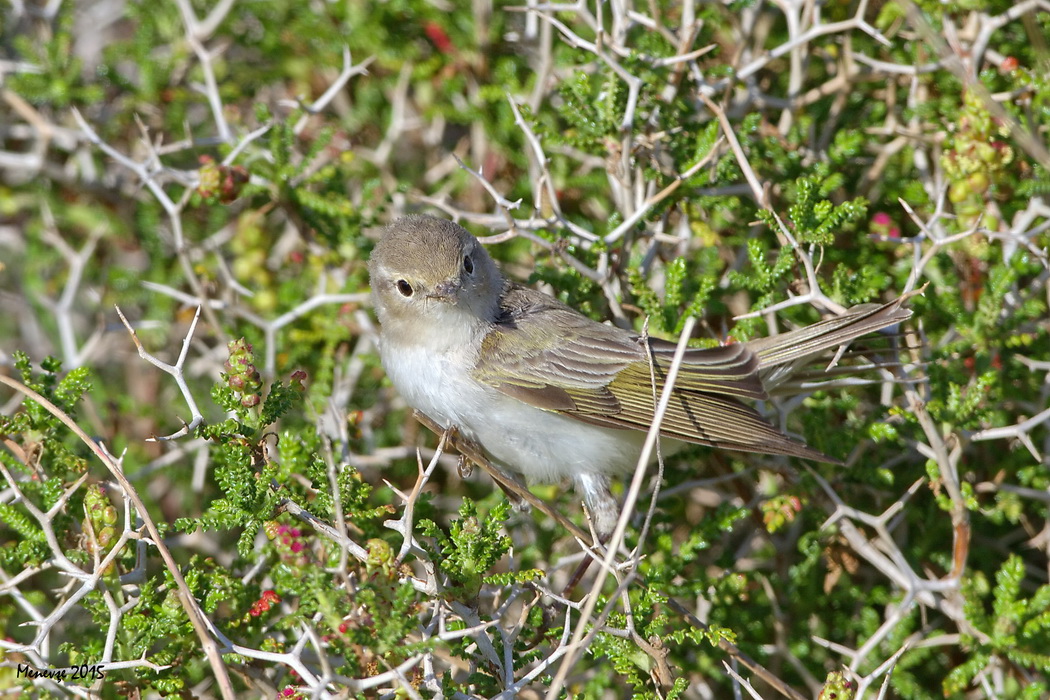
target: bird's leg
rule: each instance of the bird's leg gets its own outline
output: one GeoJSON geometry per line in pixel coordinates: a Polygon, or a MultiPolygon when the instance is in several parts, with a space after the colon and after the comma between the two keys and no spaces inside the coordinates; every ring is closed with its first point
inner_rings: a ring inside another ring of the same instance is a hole
{"type": "MultiPolygon", "coordinates": [[[[527,486],[519,474],[509,471],[494,463],[490,463],[492,468],[498,471],[503,478],[494,480],[507,497],[514,509],[519,512],[530,512],[531,504],[526,501],[521,494],[527,490],[527,486]]],[[[453,427],[447,430],[445,435],[450,435],[450,444],[461,453],[457,470],[461,478],[466,479],[472,474],[474,461],[471,455],[479,455],[483,452],[479,444],[463,435],[457,428],[453,427]]]]}
{"type": "Polygon", "coordinates": [[[620,515],[620,507],[618,502],[611,492],[610,479],[607,475],[586,472],[573,476],[574,485],[578,494],[582,496],[591,518],[596,533],[601,543],[606,542],[614,530],[620,515]]]}
{"type": "MultiPolygon", "coordinates": [[[[599,548],[603,546],[614,530],[620,514],[620,506],[610,489],[610,480],[608,476],[590,473],[584,473],[574,476],[573,481],[577,493],[583,497],[594,531],[598,538],[599,548]]],[[[593,560],[593,556],[587,556],[578,566],[563,591],[563,596],[568,598],[579,583],[593,560]]]]}

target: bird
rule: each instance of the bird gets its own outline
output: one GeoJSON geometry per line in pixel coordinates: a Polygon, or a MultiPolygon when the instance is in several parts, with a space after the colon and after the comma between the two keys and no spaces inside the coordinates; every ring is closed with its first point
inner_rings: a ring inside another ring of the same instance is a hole
{"type": "MultiPolygon", "coordinates": [[[[654,391],[659,396],[677,345],[591,319],[549,295],[507,279],[476,237],[452,221],[416,214],[397,219],[381,230],[368,262],[373,303],[380,325],[380,358],[390,381],[407,403],[443,428],[454,428],[479,447],[495,464],[529,484],[571,482],[586,506],[596,533],[607,538],[619,516],[619,504],[612,491],[613,479],[633,473],[655,413],[654,391]]],[[[748,402],[761,401],[790,386],[791,375],[822,353],[910,318],[906,295],[884,304],[865,304],[809,326],[760,339],[686,350],[659,431],[670,447],[691,443],[744,452],[789,456],[835,464],[839,461],[780,431],[748,402]]]]}

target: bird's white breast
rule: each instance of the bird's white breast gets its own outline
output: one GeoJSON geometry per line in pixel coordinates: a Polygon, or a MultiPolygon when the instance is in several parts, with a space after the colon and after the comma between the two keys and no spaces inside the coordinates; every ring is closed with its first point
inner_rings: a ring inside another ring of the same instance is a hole
{"type": "Polygon", "coordinates": [[[468,437],[476,441],[501,465],[521,474],[530,482],[548,483],[586,473],[608,474],[629,472],[636,465],[645,433],[592,426],[563,415],[530,406],[477,381],[470,374],[475,358],[457,349],[439,354],[416,345],[399,344],[396,348],[384,342],[381,352],[384,367],[395,386],[407,403],[446,427],[455,425],[468,437]]]}

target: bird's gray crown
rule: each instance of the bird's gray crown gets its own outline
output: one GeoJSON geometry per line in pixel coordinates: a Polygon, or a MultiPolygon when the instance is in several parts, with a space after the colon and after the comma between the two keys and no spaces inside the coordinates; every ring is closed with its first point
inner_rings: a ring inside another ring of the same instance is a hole
{"type": "Polygon", "coordinates": [[[371,271],[374,275],[379,267],[417,275],[430,283],[451,277],[458,273],[465,254],[476,254],[474,248],[482,249],[470,233],[457,224],[450,221],[428,216],[415,215],[400,218],[385,228],[372,254],[370,264],[371,271]]]}

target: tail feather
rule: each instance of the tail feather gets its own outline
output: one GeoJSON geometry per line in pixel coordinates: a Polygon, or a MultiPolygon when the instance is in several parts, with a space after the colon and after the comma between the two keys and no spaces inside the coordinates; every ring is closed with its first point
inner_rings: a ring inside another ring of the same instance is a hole
{"type": "Polygon", "coordinates": [[[912,295],[905,295],[883,305],[866,304],[851,308],[845,314],[792,331],[779,334],[775,336],[748,341],[747,346],[759,359],[759,369],[768,369],[810,358],[832,348],[847,344],[857,338],[883,329],[905,320],[913,314],[901,305],[912,295]]]}
{"type": "MultiPolygon", "coordinates": [[[[842,315],[775,336],[748,341],[746,345],[757,358],[763,386],[771,396],[797,392],[796,388],[801,384],[821,376],[827,379],[853,374],[864,369],[856,366],[835,367],[847,345],[858,338],[891,327],[910,317],[913,313],[902,305],[913,296],[922,293],[923,289],[913,291],[885,304],[866,304],[854,307],[842,315]],[[840,355],[836,356],[831,366],[815,367],[814,360],[834,348],[840,348],[840,355]]],[[[874,360],[874,367],[892,367],[897,364],[895,360],[882,357],[869,346],[861,350],[852,351],[844,356],[851,358],[862,355],[874,360]]],[[[899,336],[895,333],[882,334],[883,340],[892,341],[899,336]]]]}

